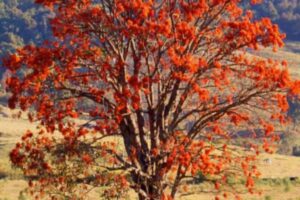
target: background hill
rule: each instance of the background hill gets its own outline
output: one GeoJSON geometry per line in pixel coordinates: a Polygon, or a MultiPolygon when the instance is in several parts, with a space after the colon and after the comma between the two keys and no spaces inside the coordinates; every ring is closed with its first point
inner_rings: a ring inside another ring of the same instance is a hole
{"type": "MultiPolygon", "coordinates": [[[[47,18],[50,13],[37,4],[34,4],[34,0],[0,0],[0,56],[8,52],[12,51],[16,48],[29,43],[39,43],[44,40],[50,38],[51,32],[47,18]]],[[[246,7],[254,10],[256,18],[266,17],[270,17],[274,22],[278,24],[281,30],[287,34],[287,40],[295,40],[300,41],[300,0],[264,0],[262,4],[253,6],[249,5],[243,5],[246,7]]]]}
{"type": "MultiPolygon", "coordinates": [[[[50,39],[51,35],[50,27],[47,19],[51,13],[50,13],[40,6],[34,3],[34,0],[0,0],[0,57],[1,57],[8,53],[12,52],[17,48],[30,43],[38,44],[46,39],[50,39]]],[[[266,17],[270,17],[274,22],[279,24],[280,29],[287,34],[287,41],[300,41],[300,0],[264,0],[263,3],[255,6],[247,5],[245,4],[244,6],[254,10],[256,18],[266,17]]],[[[5,68],[1,67],[0,70],[0,76],[1,76],[5,68]]]]}
{"type": "MultiPolygon", "coordinates": [[[[48,17],[50,13],[41,7],[33,3],[35,0],[0,0],[0,57],[12,52],[17,48],[29,43],[37,44],[41,43],[44,39],[50,39],[51,33],[48,22],[48,17]]],[[[0,78],[4,70],[4,69],[1,65],[0,70],[0,78]]]]}
{"type": "Polygon", "coordinates": [[[255,16],[258,18],[265,17],[269,17],[273,20],[272,21],[278,24],[281,30],[287,34],[287,40],[294,41],[300,41],[300,0],[263,0],[263,3],[254,7],[255,12],[255,16]]]}

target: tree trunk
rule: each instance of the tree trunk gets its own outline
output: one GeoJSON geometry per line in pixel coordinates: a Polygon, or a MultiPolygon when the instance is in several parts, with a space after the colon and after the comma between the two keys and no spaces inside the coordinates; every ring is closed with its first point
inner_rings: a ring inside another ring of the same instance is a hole
{"type": "Polygon", "coordinates": [[[139,200],[146,200],[144,199],[151,200],[160,200],[163,194],[163,188],[161,184],[159,183],[155,183],[149,182],[141,185],[142,194],[143,193],[147,195],[147,197],[144,197],[146,196],[140,194],[139,196],[139,200]]]}

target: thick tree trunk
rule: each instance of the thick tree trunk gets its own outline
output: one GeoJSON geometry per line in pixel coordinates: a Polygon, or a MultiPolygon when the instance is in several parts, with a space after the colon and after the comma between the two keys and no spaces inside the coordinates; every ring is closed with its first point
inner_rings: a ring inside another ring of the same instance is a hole
{"type": "Polygon", "coordinates": [[[163,192],[166,187],[164,186],[162,177],[161,177],[150,170],[155,168],[157,168],[151,165],[156,165],[154,161],[151,161],[151,154],[147,143],[145,138],[145,134],[143,130],[143,124],[142,116],[138,116],[139,120],[138,126],[131,121],[133,120],[128,117],[121,122],[120,126],[120,130],[123,136],[123,140],[126,152],[128,156],[131,160],[132,165],[136,170],[131,171],[131,177],[134,184],[135,189],[138,194],[138,198],[141,200],[159,200],[162,198],[163,192]],[[134,154],[132,150],[133,150],[134,148],[134,154]]]}
{"type": "Polygon", "coordinates": [[[144,199],[151,200],[160,200],[163,194],[163,188],[160,184],[150,182],[143,184],[142,183],[141,188],[142,192],[148,196],[146,197],[143,195],[139,195],[139,200],[146,200],[144,199]]]}

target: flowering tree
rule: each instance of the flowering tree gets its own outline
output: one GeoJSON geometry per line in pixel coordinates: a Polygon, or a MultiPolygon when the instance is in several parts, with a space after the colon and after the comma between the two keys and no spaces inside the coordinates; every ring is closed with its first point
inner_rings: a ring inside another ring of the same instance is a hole
{"type": "Polygon", "coordinates": [[[86,193],[93,188],[103,186],[103,196],[121,198],[129,188],[134,190],[140,199],[174,199],[179,188],[190,177],[199,173],[212,177],[208,180],[214,185],[215,190],[226,190],[223,196],[238,193],[233,188],[227,187],[227,176],[245,176],[247,189],[252,193],[254,185],[253,177],[258,176],[259,172],[253,163],[261,148],[255,144],[247,144],[255,151],[245,152],[229,144],[235,131],[241,127],[250,131],[254,138],[257,130],[264,130],[262,148],[268,152],[272,152],[272,144],[279,138],[274,132],[274,124],[278,122],[285,124],[287,119],[284,113],[289,108],[286,98],[287,92],[294,95],[299,93],[299,82],[290,79],[285,61],[267,60],[247,55],[247,50],[272,46],[275,49],[283,45],[284,35],[280,34],[276,25],[266,18],[255,20],[249,10],[245,11],[241,8],[239,0],[166,0],[162,1],[154,0],[36,0],[36,2],[53,10],[55,17],[51,19],[52,31],[57,40],[45,42],[43,46],[26,46],[4,60],[5,65],[10,71],[11,75],[6,81],[8,90],[12,94],[9,100],[10,108],[20,107],[23,111],[27,110],[30,121],[40,123],[37,132],[27,131],[10,155],[14,165],[22,169],[29,182],[32,193],[38,192],[40,197],[62,198],[73,199],[84,198],[86,193]]]}

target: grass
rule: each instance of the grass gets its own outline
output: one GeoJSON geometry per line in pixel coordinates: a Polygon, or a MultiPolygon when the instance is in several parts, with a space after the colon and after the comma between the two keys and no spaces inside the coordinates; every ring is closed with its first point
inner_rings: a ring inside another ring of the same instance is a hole
{"type": "Polygon", "coordinates": [[[296,77],[299,78],[300,76],[300,69],[299,71],[300,65],[300,42],[286,42],[285,47],[281,49],[278,50],[278,52],[274,53],[271,48],[262,49],[256,53],[256,52],[253,53],[259,56],[264,57],[281,60],[287,60],[289,65],[289,71],[291,72],[292,76],[292,77],[296,77]]]}
{"type": "MultiPolygon", "coordinates": [[[[300,158],[275,154],[271,155],[267,154],[261,154],[258,166],[262,174],[261,179],[257,180],[257,188],[263,191],[263,196],[251,195],[247,194],[243,195],[244,199],[256,200],[260,200],[268,198],[272,200],[286,200],[284,199],[300,200],[300,183],[299,179],[293,182],[288,179],[288,177],[300,177],[300,158]],[[270,164],[266,164],[263,160],[269,157],[273,162],[270,164]]],[[[0,200],[32,200],[20,192],[25,189],[27,184],[22,178],[20,171],[17,171],[10,166],[8,155],[10,150],[26,129],[35,127],[33,125],[29,125],[24,119],[14,120],[8,118],[0,119],[0,130],[7,130],[0,138],[0,163],[0,174],[5,174],[5,179],[0,179],[0,200]]],[[[191,185],[190,187],[191,195],[183,196],[178,195],[177,199],[188,200],[209,200],[214,198],[214,195],[210,193],[200,193],[196,191],[206,190],[211,186],[203,181],[203,177],[200,173],[198,176],[198,182],[191,185]]],[[[90,200],[99,200],[101,189],[92,191],[90,200]]],[[[244,184],[244,180],[233,181],[235,180],[230,180],[233,186],[244,184]]],[[[134,194],[130,191],[130,199],[136,199],[134,194]]]]}
{"type": "Polygon", "coordinates": [[[265,200],[272,200],[271,196],[267,195],[266,197],[265,195],[265,200]]]}

